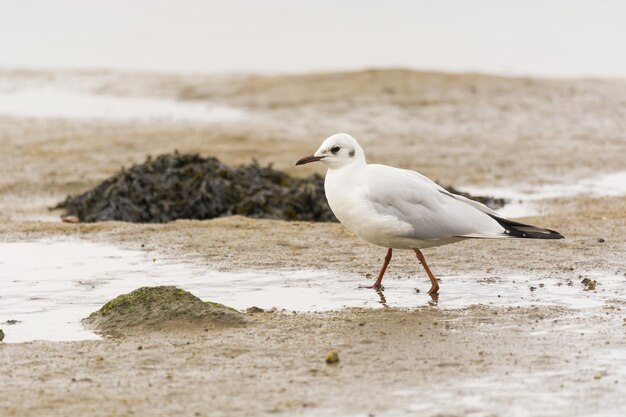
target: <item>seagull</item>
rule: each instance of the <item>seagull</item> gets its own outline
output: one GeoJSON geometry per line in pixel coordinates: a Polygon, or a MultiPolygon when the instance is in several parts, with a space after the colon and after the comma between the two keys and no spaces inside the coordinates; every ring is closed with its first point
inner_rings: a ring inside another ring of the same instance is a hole
{"type": "Polygon", "coordinates": [[[387,252],[381,269],[374,284],[365,288],[381,289],[383,277],[391,259],[393,249],[412,249],[432,282],[428,294],[435,295],[439,290],[438,282],[428,265],[421,249],[449,244],[468,239],[491,238],[563,239],[562,235],[555,231],[508,220],[483,204],[450,192],[418,172],[377,164],[367,164],[363,149],[353,137],[345,133],[338,133],[327,138],[313,155],[304,157],[297,161],[296,166],[319,161],[328,168],[324,184],[326,197],[331,209],[339,221],[349,230],[369,243],[387,248],[387,252]]]}

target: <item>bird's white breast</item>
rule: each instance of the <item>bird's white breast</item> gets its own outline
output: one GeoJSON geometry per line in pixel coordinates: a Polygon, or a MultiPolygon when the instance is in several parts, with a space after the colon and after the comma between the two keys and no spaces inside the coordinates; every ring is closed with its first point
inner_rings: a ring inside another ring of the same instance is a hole
{"type": "Polygon", "coordinates": [[[325,179],[325,191],[328,202],[333,212],[340,222],[349,230],[370,243],[386,247],[414,247],[415,243],[401,243],[414,229],[411,225],[393,216],[382,215],[375,210],[371,201],[367,199],[368,185],[359,169],[367,169],[365,167],[358,169],[337,169],[329,170],[325,179]]]}

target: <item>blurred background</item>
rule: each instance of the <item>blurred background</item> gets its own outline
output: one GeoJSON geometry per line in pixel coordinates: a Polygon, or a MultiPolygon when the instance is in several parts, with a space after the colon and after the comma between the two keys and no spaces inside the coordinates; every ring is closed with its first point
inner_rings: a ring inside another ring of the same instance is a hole
{"type": "Polygon", "coordinates": [[[624,152],[626,111],[626,3],[619,1],[535,0],[523,2],[495,0],[461,1],[266,1],[144,1],[0,1],[0,138],[5,150],[0,156],[0,217],[21,211],[41,220],[43,209],[58,202],[63,196],[88,190],[123,167],[143,162],[147,156],[179,151],[217,157],[229,165],[247,164],[253,159],[299,176],[323,171],[320,166],[293,167],[294,160],[315,150],[324,137],[344,130],[362,142],[370,160],[417,170],[445,184],[462,187],[501,196],[560,195],[560,188],[575,194],[593,184],[622,182],[623,160],[614,156],[624,152]]]}
{"type": "Polygon", "coordinates": [[[585,1],[581,0],[532,0],[523,2],[507,0],[480,0],[469,2],[455,0],[431,1],[390,0],[386,2],[349,0],[338,2],[328,0],[308,1],[268,0],[261,4],[251,0],[214,1],[186,0],[125,1],[35,0],[14,1],[2,0],[0,4],[0,66],[7,68],[115,69],[141,71],[230,73],[252,72],[273,73],[348,70],[370,67],[399,67],[425,70],[470,71],[516,75],[618,77],[626,76],[626,4],[618,0],[585,1]]]}

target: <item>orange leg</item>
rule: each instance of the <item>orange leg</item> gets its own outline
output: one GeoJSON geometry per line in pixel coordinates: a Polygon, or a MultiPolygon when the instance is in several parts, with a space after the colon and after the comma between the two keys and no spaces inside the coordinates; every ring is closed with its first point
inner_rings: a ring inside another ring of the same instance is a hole
{"type": "Polygon", "coordinates": [[[392,255],[392,250],[393,249],[389,248],[387,253],[382,267],[376,280],[374,284],[370,286],[362,286],[362,288],[370,288],[379,289],[382,287],[381,283],[385,272],[390,262],[392,255]]]}
{"type": "Polygon", "coordinates": [[[430,279],[431,283],[431,287],[427,294],[431,295],[436,294],[439,290],[439,285],[435,277],[428,266],[426,262],[425,258],[419,249],[414,248],[415,253],[418,259],[423,266],[430,279]]]}

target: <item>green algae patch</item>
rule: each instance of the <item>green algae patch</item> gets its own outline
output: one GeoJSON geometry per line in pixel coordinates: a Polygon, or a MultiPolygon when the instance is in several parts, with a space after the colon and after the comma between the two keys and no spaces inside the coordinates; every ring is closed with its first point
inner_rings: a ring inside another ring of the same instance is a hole
{"type": "Polygon", "coordinates": [[[203,301],[189,292],[173,286],[160,286],[156,287],[141,287],[127,294],[123,294],[108,302],[98,310],[83,320],[83,324],[98,333],[109,335],[122,335],[139,330],[181,330],[187,328],[201,328],[206,329],[239,326],[244,324],[243,315],[236,310],[218,303],[203,301]]]}

